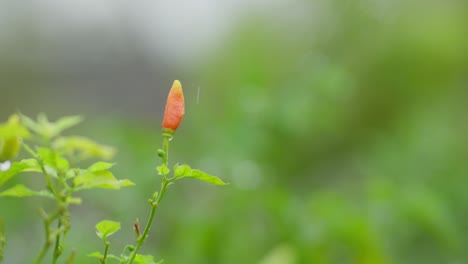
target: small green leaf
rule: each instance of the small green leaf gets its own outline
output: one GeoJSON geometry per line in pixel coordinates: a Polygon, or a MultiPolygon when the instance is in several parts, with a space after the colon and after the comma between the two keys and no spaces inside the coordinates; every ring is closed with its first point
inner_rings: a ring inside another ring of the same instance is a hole
{"type": "Polygon", "coordinates": [[[75,177],[73,182],[76,187],[76,190],[85,189],[97,188],[112,189],[119,189],[123,187],[136,185],[128,179],[120,180],[116,179],[112,173],[108,171],[99,171],[93,172],[89,171],[85,171],[85,172],[75,177]]]}
{"type": "Polygon", "coordinates": [[[87,255],[89,257],[98,258],[98,259],[102,257],[102,254],[99,252],[94,252],[87,255]]]}
{"type": "Polygon", "coordinates": [[[41,135],[42,132],[41,129],[40,125],[37,123],[32,119],[26,116],[21,114],[20,117],[22,125],[23,124],[28,128],[34,132],[41,135]]]}
{"type": "Polygon", "coordinates": [[[29,160],[25,162],[24,161],[16,162],[12,163],[10,168],[6,171],[0,171],[0,186],[1,186],[10,179],[17,174],[24,171],[28,171],[30,168],[34,168],[34,164],[33,166],[29,160]]]}
{"type": "Polygon", "coordinates": [[[116,163],[112,163],[102,162],[101,161],[93,164],[88,168],[88,171],[94,172],[99,171],[107,170],[114,166],[115,164],[116,163]]]}
{"type": "Polygon", "coordinates": [[[121,225],[119,222],[117,222],[109,220],[103,220],[96,224],[96,233],[98,237],[105,241],[107,237],[113,234],[119,230],[121,225]]]}
{"type": "Polygon", "coordinates": [[[63,117],[58,120],[54,123],[54,127],[55,131],[53,131],[57,134],[60,133],[65,130],[77,125],[83,121],[83,117],[79,116],[66,116],[68,117],[63,117]]]}
{"type": "Polygon", "coordinates": [[[155,169],[157,170],[159,175],[165,175],[169,174],[170,170],[169,167],[168,169],[164,164],[159,166],[155,169]]]}
{"type": "Polygon", "coordinates": [[[26,167],[21,171],[36,172],[40,172],[42,171],[40,166],[36,159],[25,159],[23,160],[21,160],[20,163],[25,165],[26,167]]]}
{"type": "Polygon", "coordinates": [[[57,172],[64,173],[69,170],[69,166],[70,166],[68,161],[56,152],[50,149],[46,148],[37,148],[37,152],[44,163],[57,171],[57,172]]]}
{"type": "Polygon", "coordinates": [[[192,170],[189,165],[183,164],[184,165],[180,165],[176,164],[174,167],[174,175],[177,177],[191,177],[192,175],[192,170]]]}
{"type": "Polygon", "coordinates": [[[42,196],[46,197],[53,198],[53,195],[49,192],[44,190],[39,192],[34,191],[21,184],[19,184],[15,186],[0,193],[0,196],[17,197],[37,196],[42,196]]]}
{"type": "Polygon", "coordinates": [[[214,185],[227,185],[227,184],[217,177],[212,175],[210,175],[202,171],[196,169],[192,169],[192,175],[190,176],[186,176],[186,178],[192,178],[200,180],[214,185]]]}
{"type": "Polygon", "coordinates": [[[137,254],[134,260],[135,263],[138,264],[156,264],[155,260],[154,262],[154,257],[150,255],[143,255],[137,254]]]}

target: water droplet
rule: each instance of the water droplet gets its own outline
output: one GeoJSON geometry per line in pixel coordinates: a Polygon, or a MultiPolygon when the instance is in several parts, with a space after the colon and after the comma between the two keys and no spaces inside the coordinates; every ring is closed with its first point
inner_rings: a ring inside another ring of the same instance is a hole
{"type": "Polygon", "coordinates": [[[2,163],[0,161],[0,171],[7,171],[9,170],[11,166],[11,162],[7,160],[8,161],[6,161],[2,163]]]}
{"type": "Polygon", "coordinates": [[[170,136],[169,141],[172,141],[173,139],[173,137],[171,137],[170,136]]]}

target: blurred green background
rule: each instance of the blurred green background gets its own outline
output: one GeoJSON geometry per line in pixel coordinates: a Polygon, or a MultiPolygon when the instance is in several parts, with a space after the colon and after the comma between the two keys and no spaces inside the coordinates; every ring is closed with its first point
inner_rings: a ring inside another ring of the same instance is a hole
{"type": "MultiPolygon", "coordinates": [[[[0,117],[2,121],[17,110],[29,115],[45,112],[53,119],[70,114],[84,114],[86,122],[68,134],[81,134],[118,148],[116,177],[132,179],[138,186],[115,191],[100,190],[83,192],[83,204],[72,208],[72,227],[66,250],[78,249],[77,263],[97,263],[85,255],[103,248],[93,227],[101,218],[122,222],[123,229],[112,238],[111,252],[116,253],[133,238],[132,223],[137,218],[145,222],[149,208],[147,200],[160,183],[154,169],[158,162],[156,151],[160,144],[160,126],[166,95],[174,79],[181,79],[186,97],[186,117],[171,144],[171,162],[187,163],[218,176],[232,184],[226,187],[215,187],[188,180],[171,187],[158,213],[149,239],[142,251],[165,259],[165,263],[205,263],[312,264],[468,263],[468,29],[468,5],[466,1],[301,0],[283,1],[116,1],[94,0],[70,1],[47,0],[43,1],[0,1],[0,117]]],[[[1,198],[0,216],[7,224],[6,264],[29,263],[39,250],[43,237],[42,225],[36,210],[43,200],[1,198]]],[[[39,181],[27,175],[21,175],[9,183],[39,181]]]]}

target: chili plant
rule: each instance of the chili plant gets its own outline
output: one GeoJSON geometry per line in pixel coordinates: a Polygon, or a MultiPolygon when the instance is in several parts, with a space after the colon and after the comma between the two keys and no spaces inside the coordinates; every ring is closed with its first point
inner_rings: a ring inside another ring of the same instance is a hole
{"type": "MultiPolygon", "coordinates": [[[[36,121],[22,114],[11,115],[6,123],[0,124],[0,188],[14,176],[23,172],[38,173],[43,176],[43,189],[35,190],[22,184],[18,184],[5,190],[0,190],[0,197],[41,197],[53,201],[53,206],[47,206],[48,209],[39,208],[38,213],[42,220],[44,231],[44,242],[33,263],[42,263],[52,250],[50,263],[57,263],[62,256],[64,251],[66,237],[72,225],[72,218],[69,210],[70,206],[81,204],[81,200],[77,193],[83,190],[94,189],[115,189],[135,185],[132,181],[125,179],[117,179],[110,170],[116,164],[108,162],[115,155],[115,150],[111,147],[99,144],[92,140],[81,136],[66,136],[62,135],[64,131],[80,123],[83,119],[79,116],[71,116],[62,118],[54,122],[49,121],[45,114],[39,114],[36,121]],[[30,157],[19,161],[15,160],[21,149],[25,150],[30,157]],[[88,161],[95,160],[90,166],[82,167],[83,161],[88,161]]],[[[156,168],[157,173],[161,178],[160,190],[154,192],[149,200],[150,210],[146,224],[142,230],[137,220],[133,227],[136,239],[133,244],[126,245],[120,255],[109,254],[110,243],[108,237],[120,229],[120,223],[108,220],[103,220],[96,225],[97,235],[104,243],[104,253],[96,252],[88,255],[97,258],[103,264],[110,262],[126,264],[136,263],[141,264],[152,264],[156,263],[153,256],[139,254],[141,248],[148,237],[155,215],[168,188],[177,181],[186,178],[193,178],[216,185],[226,185],[217,177],[192,168],[188,165],[174,164],[172,174],[169,165],[169,145],[185,114],[185,105],[182,87],[179,81],[175,81],[168,95],[162,127],[162,148],[156,151],[161,160],[161,165],[156,168]]],[[[3,259],[5,248],[5,238],[4,223],[0,221],[0,263],[3,259]]],[[[70,255],[66,257],[65,263],[73,263],[77,251],[73,251],[70,255]]]]}

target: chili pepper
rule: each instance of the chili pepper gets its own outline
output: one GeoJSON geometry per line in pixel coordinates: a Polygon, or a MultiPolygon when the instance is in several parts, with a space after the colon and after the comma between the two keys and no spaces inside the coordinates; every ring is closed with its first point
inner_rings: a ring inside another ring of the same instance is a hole
{"type": "Polygon", "coordinates": [[[177,80],[175,80],[169,93],[167,100],[162,126],[164,130],[168,130],[173,132],[177,129],[181,122],[184,116],[185,112],[185,106],[183,93],[181,83],[177,80]]]}

